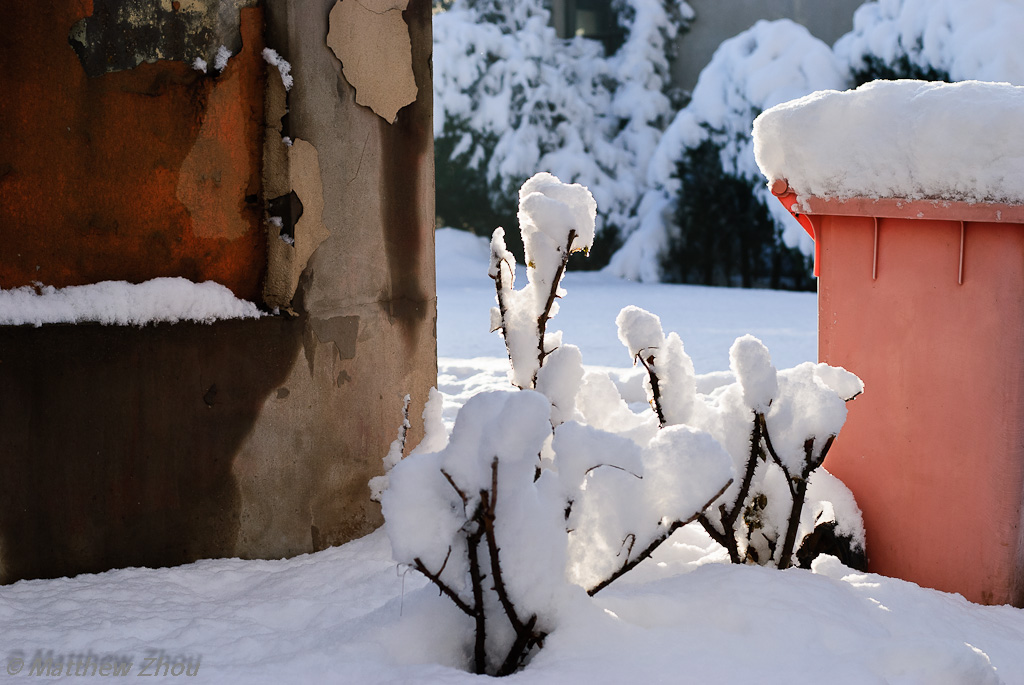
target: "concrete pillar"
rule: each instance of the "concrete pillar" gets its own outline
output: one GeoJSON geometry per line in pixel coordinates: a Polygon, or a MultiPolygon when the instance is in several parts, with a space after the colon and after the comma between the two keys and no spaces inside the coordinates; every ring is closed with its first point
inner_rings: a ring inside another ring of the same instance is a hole
{"type": "Polygon", "coordinates": [[[136,328],[74,325],[0,327],[0,581],[67,575],[133,565],[162,566],[222,555],[269,558],[311,552],[372,531],[382,520],[366,488],[398,428],[404,394],[412,394],[410,445],[418,439],[423,399],[436,380],[430,3],[396,0],[363,17],[348,5],[331,18],[335,0],[160,0],[51,0],[13,5],[0,28],[0,63],[7,93],[0,105],[0,287],[11,288],[37,281],[59,286],[117,279],[138,282],[161,275],[216,280],[276,313],[260,319],[136,328]],[[290,62],[294,85],[286,92],[277,68],[259,56],[266,45],[290,62]],[[384,82],[351,70],[361,62],[392,65],[384,82]],[[221,44],[233,53],[222,73],[211,68],[221,44]],[[393,76],[403,66],[411,68],[412,89],[393,76]],[[191,68],[197,57],[210,63],[207,74],[191,68]]]}

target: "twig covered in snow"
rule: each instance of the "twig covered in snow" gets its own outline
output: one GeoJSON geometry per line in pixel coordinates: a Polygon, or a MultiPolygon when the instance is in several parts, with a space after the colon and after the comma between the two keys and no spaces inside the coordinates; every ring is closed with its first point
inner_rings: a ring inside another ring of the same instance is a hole
{"type": "Polygon", "coordinates": [[[571,252],[588,251],[593,244],[596,210],[596,204],[588,189],[578,184],[565,184],[549,173],[543,172],[534,176],[524,184],[519,193],[519,222],[526,253],[528,285],[519,291],[514,289],[515,257],[506,249],[503,228],[496,229],[492,237],[489,275],[495,282],[497,306],[491,311],[492,330],[501,330],[511,364],[510,380],[519,388],[535,388],[539,371],[546,359],[560,345],[560,335],[547,334],[547,323],[557,312],[557,301],[564,293],[560,285],[571,252]]]}

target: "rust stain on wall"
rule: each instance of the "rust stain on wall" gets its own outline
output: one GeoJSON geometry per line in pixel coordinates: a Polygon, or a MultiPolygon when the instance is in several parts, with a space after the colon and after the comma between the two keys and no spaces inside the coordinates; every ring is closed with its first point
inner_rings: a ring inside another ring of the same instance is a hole
{"type": "Polygon", "coordinates": [[[203,122],[196,140],[179,170],[176,195],[191,216],[194,236],[204,239],[233,241],[244,237],[251,229],[251,222],[245,214],[244,198],[253,192],[251,172],[244,164],[236,164],[236,157],[254,144],[245,138],[246,128],[231,125],[235,108],[246,96],[244,85],[237,75],[238,66],[230,61],[207,99],[203,122]],[[225,212],[220,204],[232,198],[238,212],[225,212]]]}
{"type": "Polygon", "coordinates": [[[55,0],[45,12],[34,3],[8,3],[0,30],[0,70],[4,75],[4,97],[0,99],[0,171],[0,233],[5,255],[0,262],[0,288],[13,288],[37,281],[58,287],[108,280],[142,281],[161,276],[180,276],[196,281],[217,280],[240,297],[258,301],[265,264],[266,245],[259,199],[264,63],[262,59],[262,8],[243,8],[238,17],[243,46],[220,77],[207,76],[178,61],[164,61],[90,78],[68,41],[68,29],[94,9],[90,2],[55,0]],[[198,167],[207,178],[187,178],[198,167]],[[235,97],[222,97],[215,91],[224,87],[235,97]],[[195,213],[200,200],[208,205],[195,213]]]}
{"type": "Polygon", "coordinates": [[[356,102],[370,108],[389,123],[394,122],[400,109],[415,101],[418,91],[412,65],[412,49],[408,26],[402,16],[410,0],[340,0],[331,11],[327,43],[341,62],[345,79],[356,89],[356,102]]]}

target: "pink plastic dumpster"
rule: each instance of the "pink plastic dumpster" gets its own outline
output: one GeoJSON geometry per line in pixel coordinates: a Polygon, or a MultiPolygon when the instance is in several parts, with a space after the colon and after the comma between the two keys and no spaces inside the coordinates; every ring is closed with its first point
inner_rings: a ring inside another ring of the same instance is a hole
{"type": "Polygon", "coordinates": [[[946,202],[854,199],[843,202],[797,196],[781,179],[771,189],[815,239],[815,272],[819,277],[819,359],[851,370],[863,379],[867,392],[850,405],[847,422],[825,465],[851,488],[862,510],[867,532],[869,570],[962,595],[975,603],[1024,605],[1024,527],[1021,520],[1024,497],[1024,206],[946,202]]]}

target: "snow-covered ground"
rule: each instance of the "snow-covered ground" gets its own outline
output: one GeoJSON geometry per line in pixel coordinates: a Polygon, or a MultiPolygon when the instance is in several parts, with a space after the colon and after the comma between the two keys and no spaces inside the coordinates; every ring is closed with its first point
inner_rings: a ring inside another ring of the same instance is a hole
{"type": "MultiPolygon", "coordinates": [[[[16,683],[28,678],[36,656],[64,664],[65,679],[112,658],[132,663],[131,673],[194,673],[197,681],[224,683],[463,683],[482,679],[465,672],[467,636],[458,611],[414,572],[396,567],[383,529],[365,538],[315,554],[282,561],[211,560],[171,569],[129,569],[68,579],[20,582],[0,589],[0,681],[16,683]]],[[[516,683],[798,683],[903,684],[1024,683],[1024,609],[974,606],[961,598],[884,577],[853,572],[831,559],[820,560],[812,571],[730,565],[702,532],[685,527],[649,561],[568,616],[527,668],[509,679],[516,683]]],[[[726,370],[732,338],[750,331],[766,342],[779,369],[815,357],[815,302],[814,295],[627,283],[592,274],[570,274],[564,283],[568,293],[552,326],[565,331],[565,340],[580,345],[586,363],[621,367],[620,377],[629,385],[628,356],[616,339],[614,319],[620,307],[632,302],[660,314],[666,329],[679,331],[699,373],[726,370]]],[[[447,417],[477,389],[507,387],[501,338],[487,332],[493,285],[486,277],[487,245],[465,233],[438,232],[440,389],[448,395],[447,417]]]]}

